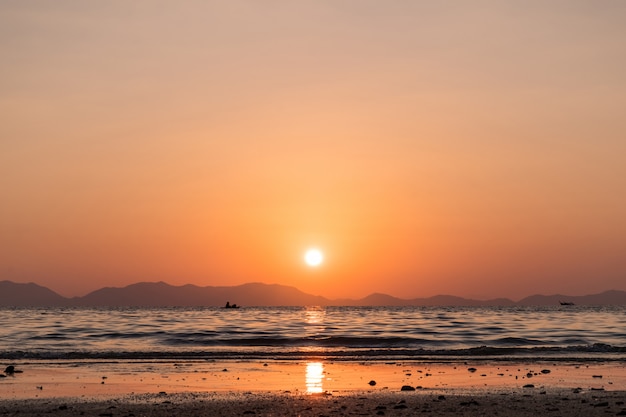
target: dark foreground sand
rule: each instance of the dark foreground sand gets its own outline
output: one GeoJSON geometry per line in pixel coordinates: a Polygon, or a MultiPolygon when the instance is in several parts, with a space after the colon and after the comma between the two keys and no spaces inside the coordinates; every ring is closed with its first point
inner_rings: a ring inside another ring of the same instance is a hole
{"type": "Polygon", "coordinates": [[[0,402],[0,416],[88,416],[111,417],[168,416],[359,416],[409,416],[413,415],[446,416],[613,416],[626,415],[625,392],[578,392],[558,390],[553,392],[522,392],[492,393],[482,392],[459,394],[434,394],[422,391],[406,392],[384,392],[354,393],[338,396],[325,394],[311,395],[284,393],[231,393],[227,394],[193,393],[128,395],[104,400],[89,400],[73,398],[61,399],[9,400],[0,402]]]}

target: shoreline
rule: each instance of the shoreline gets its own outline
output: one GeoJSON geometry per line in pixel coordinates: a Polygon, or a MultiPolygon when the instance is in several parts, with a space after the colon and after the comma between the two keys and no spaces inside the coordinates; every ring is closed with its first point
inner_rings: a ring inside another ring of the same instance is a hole
{"type": "Polygon", "coordinates": [[[473,390],[489,388],[543,388],[603,390],[626,390],[626,360],[601,362],[577,361],[564,362],[547,360],[523,359],[507,362],[468,359],[461,362],[383,361],[333,361],[318,356],[294,361],[270,360],[141,360],[0,360],[0,369],[13,365],[16,371],[14,375],[0,373],[0,399],[44,398],[60,396],[81,396],[94,397],[130,393],[187,392],[225,392],[284,391],[313,394],[327,392],[399,390],[403,385],[419,389],[457,389],[473,390]]]}
{"type": "Polygon", "coordinates": [[[406,410],[428,410],[433,416],[464,415],[494,415],[499,410],[500,415],[529,416],[555,409],[565,415],[626,415],[626,361],[594,362],[573,361],[568,363],[527,359],[506,363],[467,360],[463,362],[426,363],[418,361],[368,362],[327,361],[322,358],[313,357],[308,360],[294,361],[184,361],[135,361],[35,361],[31,360],[13,361],[0,360],[1,370],[12,364],[20,372],[0,379],[0,414],[32,416],[50,413],[61,416],[77,414],[107,416],[156,415],[302,415],[329,415],[333,413],[375,415],[406,415],[406,410]]]}

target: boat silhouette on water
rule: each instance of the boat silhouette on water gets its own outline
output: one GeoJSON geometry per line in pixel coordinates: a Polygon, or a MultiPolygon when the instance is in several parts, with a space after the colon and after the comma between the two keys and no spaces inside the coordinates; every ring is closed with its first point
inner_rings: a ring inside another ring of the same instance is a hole
{"type": "Polygon", "coordinates": [[[229,309],[237,309],[241,307],[236,304],[231,304],[227,301],[225,306],[222,308],[229,309]]]}

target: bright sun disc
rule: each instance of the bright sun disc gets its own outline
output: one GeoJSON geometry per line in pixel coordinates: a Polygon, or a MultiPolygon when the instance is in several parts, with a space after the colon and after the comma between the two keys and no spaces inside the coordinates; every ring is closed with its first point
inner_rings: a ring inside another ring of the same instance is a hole
{"type": "Polygon", "coordinates": [[[323,262],[324,257],[322,252],[320,250],[316,249],[309,249],[305,254],[304,259],[307,265],[312,266],[310,267],[315,267],[319,265],[323,262]]]}

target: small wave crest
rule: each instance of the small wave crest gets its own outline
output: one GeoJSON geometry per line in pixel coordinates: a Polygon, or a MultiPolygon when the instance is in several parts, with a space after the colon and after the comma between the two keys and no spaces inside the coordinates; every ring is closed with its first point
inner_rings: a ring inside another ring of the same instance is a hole
{"type": "Polygon", "coordinates": [[[552,346],[523,348],[519,347],[506,347],[480,346],[460,349],[394,348],[360,348],[348,349],[307,346],[299,346],[284,347],[280,349],[255,346],[236,348],[229,346],[223,349],[205,350],[132,351],[54,350],[34,350],[0,351],[0,358],[9,359],[85,360],[180,360],[184,359],[191,360],[306,360],[312,357],[319,357],[329,360],[363,360],[382,361],[409,360],[450,362],[471,359],[516,362],[530,359],[537,360],[572,361],[622,361],[626,348],[598,343],[590,345],[556,347],[552,346]]]}

